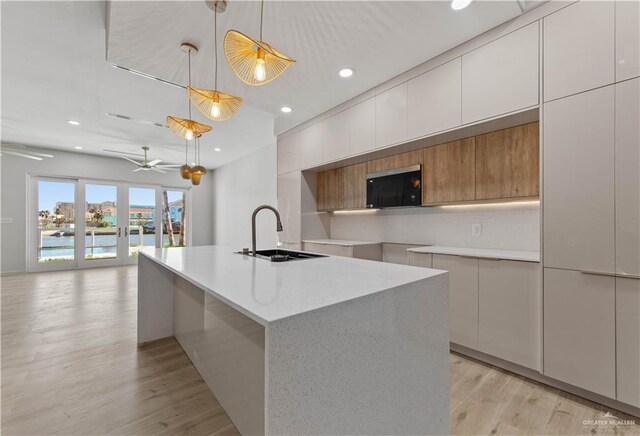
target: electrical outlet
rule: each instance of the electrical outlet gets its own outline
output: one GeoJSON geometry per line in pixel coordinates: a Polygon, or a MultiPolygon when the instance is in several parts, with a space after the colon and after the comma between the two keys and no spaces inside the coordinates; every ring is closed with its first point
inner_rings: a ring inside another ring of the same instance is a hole
{"type": "Polygon", "coordinates": [[[472,236],[477,237],[482,235],[482,224],[478,223],[476,224],[472,224],[472,236]]]}

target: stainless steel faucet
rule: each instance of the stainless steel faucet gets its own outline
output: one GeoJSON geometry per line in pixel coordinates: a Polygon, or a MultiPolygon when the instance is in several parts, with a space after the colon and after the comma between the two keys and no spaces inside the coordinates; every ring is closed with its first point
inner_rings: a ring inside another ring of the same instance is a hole
{"type": "Polygon", "coordinates": [[[267,209],[271,210],[275,214],[277,222],[276,223],[276,231],[279,232],[283,231],[281,220],[279,213],[276,209],[271,206],[267,205],[261,205],[255,209],[252,215],[252,251],[254,258],[256,255],[256,217],[257,213],[263,209],[267,209]]]}

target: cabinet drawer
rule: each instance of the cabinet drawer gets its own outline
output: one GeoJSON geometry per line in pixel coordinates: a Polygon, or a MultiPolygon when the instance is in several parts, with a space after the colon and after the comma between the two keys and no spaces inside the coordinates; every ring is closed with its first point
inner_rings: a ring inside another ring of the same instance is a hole
{"type": "Polygon", "coordinates": [[[428,253],[424,253],[408,252],[408,265],[421,267],[432,268],[432,254],[428,253]]]}
{"type": "Polygon", "coordinates": [[[544,276],[544,375],[611,398],[616,398],[616,384],[615,277],[583,274],[577,271],[551,269],[545,267],[544,276]]]}
{"type": "Polygon", "coordinates": [[[433,268],[449,271],[449,318],[450,338],[451,342],[474,349],[478,349],[478,259],[444,255],[433,255],[433,268]]]}
{"type": "Polygon", "coordinates": [[[335,256],[349,257],[353,257],[353,247],[349,246],[344,246],[332,244],[322,244],[318,243],[304,242],[303,245],[303,251],[306,251],[335,256]]]}
{"type": "Polygon", "coordinates": [[[541,314],[540,309],[540,265],[536,263],[500,260],[502,261],[479,259],[479,349],[483,352],[532,369],[539,369],[540,325],[541,314]]]}

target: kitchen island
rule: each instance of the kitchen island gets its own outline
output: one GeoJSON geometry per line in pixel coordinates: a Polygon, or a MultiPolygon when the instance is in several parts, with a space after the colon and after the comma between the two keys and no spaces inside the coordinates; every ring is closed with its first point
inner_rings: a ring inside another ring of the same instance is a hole
{"type": "Polygon", "coordinates": [[[449,433],[449,395],[447,295],[448,275],[443,271],[333,256],[279,263],[234,253],[231,246],[204,246],[200,247],[162,249],[142,248],[138,268],[138,342],[143,343],[170,336],[175,337],[240,432],[246,434],[443,434],[449,433]]]}

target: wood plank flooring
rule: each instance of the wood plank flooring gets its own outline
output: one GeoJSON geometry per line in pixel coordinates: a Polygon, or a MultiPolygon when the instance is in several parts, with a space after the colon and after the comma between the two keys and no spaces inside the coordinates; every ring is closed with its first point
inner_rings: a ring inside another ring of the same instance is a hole
{"type": "MultiPolygon", "coordinates": [[[[236,435],[235,427],[174,339],[161,340],[141,348],[136,346],[136,267],[116,267],[1,277],[1,351],[2,381],[0,434],[5,435],[96,435],[111,434],[134,435],[178,434],[236,435]]],[[[451,421],[453,434],[640,434],[640,426],[611,427],[583,425],[583,421],[599,419],[607,411],[604,407],[452,353],[451,358],[451,421]]],[[[613,411],[619,419],[635,419],[613,411]]]]}

